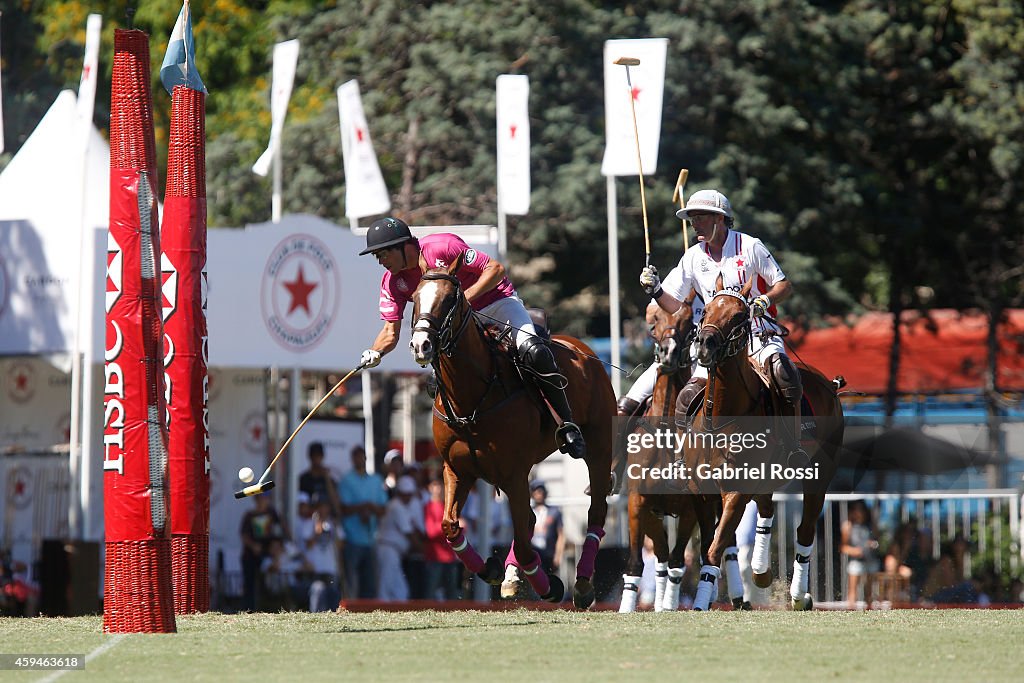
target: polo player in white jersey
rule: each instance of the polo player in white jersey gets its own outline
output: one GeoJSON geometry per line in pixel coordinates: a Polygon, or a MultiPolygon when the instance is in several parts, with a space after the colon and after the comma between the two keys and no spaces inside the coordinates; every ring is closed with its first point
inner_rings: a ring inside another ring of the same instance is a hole
{"type": "MultiPolygon", "coordinates": [[[[776,317],[776,305],[792,295],[792,285],[761,240],[733,229],[734,221],[732,208],[727,198],[717,190],[701,190],[691,195],[685,207],[676,212],[677,217],[691,220],[697,242],[685,251],[679,262],[662,283],[654,266],[645,266],[640,277],[641,287],[666,311],[673,313],[694,288],[707,304],[715,296],[719,276],[724,289],[738,292],[748,280],[752,282],[751,295],[752,332],[749,342],[748,352],[772,380],[778,392],[786,400],[779,413],[792,417],[791,427],[781,430],[789,455],[790,464],[801,467],[808,458],[800,446],[802,381],[800,374],[786,353],[779,326],[765,316],[776,317]]],[[[707,367],[696,365],[689,381],[680,393],[676,405],[676,415],[685,415],[690,403],[706,386],[708,374],[707,367]]],[[[695,324],[701,324],[695,315],[695,324]]]]}

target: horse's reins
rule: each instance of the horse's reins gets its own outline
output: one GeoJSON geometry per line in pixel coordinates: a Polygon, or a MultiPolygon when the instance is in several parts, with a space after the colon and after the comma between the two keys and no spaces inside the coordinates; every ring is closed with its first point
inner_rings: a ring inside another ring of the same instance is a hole
{"type": "MultiPolygon", "coordinates": [[[[710,327],[724,342],[713,356],[708,375],[708,384],[705,394],[704,419],[704,431],[711,433],[716,432],[713,421],[714,401],[713,396],[717,375],[714,371],[720,363],[736,355],[749,344],[749,340],[752,333],[750,316],[746,298],[733,290],[722,289],[715,293],[715,297],[725,295],[740,299],[744,304],[745,320],[736,327],[731,334],[727,337],[722,329],[713,323],[703,322],[700,328],[710,327]]],[[[720,430],[736,421],[735,419],[718,426],[720,430]]]]}
{"type": "MultiPolygon", "coordinates": [[[[435,414],[452,428],[466,427],[475,423],[481,413],[480,409],[492,389],[497,385],[505,386],[500,377],[498,363],[492,362],[494,369],[490,378],[484,380],[487,389],[470,416],[466,417],[458,416],[451,401],[448,389],[445,385],[440,370],[440,358],[442,353],[452,358],[456,345],[468,326],[469,321],[473,318],[479,330],[480,324],[471,308],[469,314],[464,315],[457,330],[452,331],[452,322],[456,313],[460,308],[457,303],[462,293],[461,282],[455,277],[446,273],[430,272],[421,277],[425,280],[445,280],[456,286],[456,294],[448,311],[442,320],[429,313],[421,313],[415,323],[427,322],[429,326],[416,328],[437,339],[438,343],[438,352],[431,364],[437,378],[438,393],[445,412],[443,414],[434,407],[435,414]]],[[[488,412],[501,406],[518,395],[519,391],[507,393],[505,398],[487,410],[488,412]]],[[[494,352],[489,346],[493,360],[494,352]]]]}

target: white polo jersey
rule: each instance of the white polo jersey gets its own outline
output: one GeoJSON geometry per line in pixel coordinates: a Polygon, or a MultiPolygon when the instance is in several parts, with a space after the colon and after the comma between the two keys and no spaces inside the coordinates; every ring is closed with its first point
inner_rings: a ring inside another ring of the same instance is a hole
{"type": "MultiPolygon", "coordinates": [[[[687,249],[676,266],[663,281],[662,286],[665,291],[680,302],[695,288],[706,305],[714,297],[718,275],[722,276],[724,288],[738,293],[748,280],[752,280],[750,299],[763,294],[786,276],[760,239],[737,231],[729,230],[722,251],[722,257],[718,262],[712,258],[705,243],[699,242],[687,249]]],[[[761,318],[754,318],[752,330],[755,336],[765,332],[779,332],[779,327],[761,318]]],[[[767,313],[774,318],[777,312],[773,302],[767,313]]],[[[695,310],[695,323],[699,325],[700,321],[695,310]]]]}

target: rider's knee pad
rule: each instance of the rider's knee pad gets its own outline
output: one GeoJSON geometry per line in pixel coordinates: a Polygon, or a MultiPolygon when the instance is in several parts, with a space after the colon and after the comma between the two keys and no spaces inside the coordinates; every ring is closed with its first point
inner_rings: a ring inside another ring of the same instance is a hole
{"type": "Polygon", "coordinates": [[[781,395],[790,402],[794,404],[799,401],[802,395],[802,379],[799,371],[785,354],[775,353],[769,358],[769,366],[772,378],[781,395]]]}

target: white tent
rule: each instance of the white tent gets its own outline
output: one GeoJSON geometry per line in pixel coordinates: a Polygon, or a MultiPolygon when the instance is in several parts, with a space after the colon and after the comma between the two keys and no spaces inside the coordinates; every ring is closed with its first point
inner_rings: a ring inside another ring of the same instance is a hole
{"type": "MultiPolygon", "coordinates": [[[[77,151],[83,148],[77,125],[76,95],[69,89],[61,92],[38,126],[0,176],[0,355],[41,354],[66,354],[72,350],[77,315],[79,259],[84,282],[95,282],[102,272],[97,272],[92,242],[95,228],[107,228],[109,208],[109,145],[95,128],[90,129],[90,143],[84,165],[77,151]],[[79,236],[84,224],[88,237],[84,250],[79,247],[79,236]]],[[[83,330],[82,349],[96,349],[90,356],[97,361],[101,360],[101,327],[83,330]]]]}

